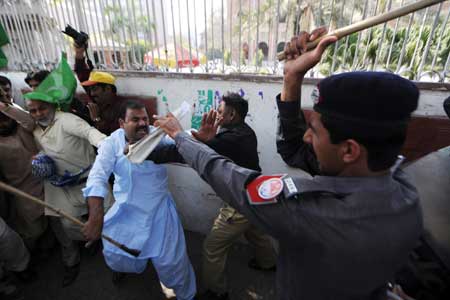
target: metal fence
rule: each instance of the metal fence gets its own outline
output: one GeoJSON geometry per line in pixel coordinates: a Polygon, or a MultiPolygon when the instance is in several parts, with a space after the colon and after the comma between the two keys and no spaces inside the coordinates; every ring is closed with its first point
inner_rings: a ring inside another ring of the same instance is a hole
{"type": "MultiPolygon", "coordinates": [[[[209,0],[10,0],[0,0],[0,22],[6,30],[11,42],[4,50],[9,59],[8,69],[26,71],[34,69],[52,68],[58,60],[61,51],[68,52],[69,60],[73,58],[72,40],[61,33],[67,23],[89,34],[90,38],[88,51],[97,69],[205,73],[245,73],[275,75],[282,74],[283,65],[276,60],[276,54],[283,49],[285,41],[302,30],[308,31],[319,26],[326,26],[332,30],[416,1],[400,0],[209,0]]],[[[450,0],[434,6],[346,37],[328,49],[320,64],[308,74],[312,77],[321,77],[334,73],[351,70],[387,70],[415,80],[441,82],[450,82],[450,0]]]]}

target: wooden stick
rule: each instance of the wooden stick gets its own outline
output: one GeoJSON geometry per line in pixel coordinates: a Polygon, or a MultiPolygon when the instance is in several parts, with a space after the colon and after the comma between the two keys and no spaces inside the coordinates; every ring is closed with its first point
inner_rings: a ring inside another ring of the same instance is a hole
{"type": "MultiPolygon", "coordinates": [[[[0,189],[21,197],[36,203],[49,209],[56,213],[60,216],[65,218],[82,227],[85,225],[82,221],[68,214],[62,210],[51,205],[31,195],[13,187],[1,181],[0,182],[0,189]]],[[[139,256],[141,251],[134,249],[129,248],[123,244],[120,243],[110,237],[106,235],[102,234],[102,238],[106,240],[115,246],[135,257],[139,256]]]]}
{"type": "MultiPolygon", "coordinates": [[[[354,33],[374,26],[408,14],[416,11],[436,4],[447,0],[421,0],[416,2],[388,12],[362,20],[353,24],[346,26],[331,32],[319,38],[312,42],[307,42],[307,49],[308,51],[315,48],[322,38],[329,36],[335,36],[339,39],[354,33]]],[[[278,60],[281,61],[285,59],[284,51],[277,53],[278,60]]]]}

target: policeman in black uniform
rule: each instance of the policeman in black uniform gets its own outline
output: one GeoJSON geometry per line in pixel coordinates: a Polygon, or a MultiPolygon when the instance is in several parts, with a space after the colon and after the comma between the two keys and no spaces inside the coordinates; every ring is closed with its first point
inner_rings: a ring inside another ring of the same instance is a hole
{"type": "Polygon", "coordinates": [[[219,197],[237,209],[253,223],[271,235],[279,241],[279,255],[277,265],[277,277],[278,297],[283,300],[312,299],[386,299],[386,284],[405,261],[419,238],[422,228],[422,218],[417,191],[395,162],[405,140],[410,115],[417,108],[419,93],[417,87],[411,82],[396,75],[378,72],[354,72],[335,75],[322,80],[313,94],[314,110],[306,121],[300,106],[302,80],[307,71],[317,64],[327,46],[335,41],[335,37],[324,38],[313,51],[306,52],[306,42],[314,40],[325,33],[322,28],[309,33],[302,33],[286,44],[283,89],[277,100],[280,115],[277,141],[278,151],[283,157],[315,176],[309,179],[286,175],[262,175],[256,171],[240,167],[193,138],[183,131],[178,121],[170,114],[166,117],[159,117],[155,125],[160,126],[174,139],[179,154],[212,187],[219,197]]]}

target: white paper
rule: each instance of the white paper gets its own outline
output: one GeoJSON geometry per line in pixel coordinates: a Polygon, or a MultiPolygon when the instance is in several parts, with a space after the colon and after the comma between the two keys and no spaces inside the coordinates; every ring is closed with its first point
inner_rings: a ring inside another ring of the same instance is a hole
{"type": "MultiPolygon", "coordinates": [[[[129,153],[125,156],[133,163],[142,163],[146,159],[165,136],[164,130],[158,128],[150,133],[150,134],[134,144],[129,146],[129,153]]],[[[172,112],[175,117],[180,121],[184,117],[190,113],[190,106],[185,100],[179,108],[172,112]]]]}

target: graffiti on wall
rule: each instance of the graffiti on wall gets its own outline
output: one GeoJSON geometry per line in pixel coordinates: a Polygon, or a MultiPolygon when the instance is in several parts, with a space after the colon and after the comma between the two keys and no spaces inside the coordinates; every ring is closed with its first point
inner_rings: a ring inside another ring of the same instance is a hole
{"type": "Polygon", "coordinates": [[[264,96],[263,91],[259,91],[258,94],[259,97],[260,95],[261,100],[264,100],[264,96]]]}
{"type": "MultiPolygon", "coordinates": [[[[218,90],[208,89],[200,89],[202,90],[197,90],[196,97],[193,101],[192,110],[191,124],[191,128],[195,129],[199,129],[200,127],[203,114],[208,112],[212,109],[218,109],[223,95],[218,90]]],[[[166,112],[159,112],[163,114],[169,112],[168,101],[163,89],[158,89],[157,94],[160,99],[165,107],[166,112]]],[[[246,94],[244,90],[241,88],[236,92],[244,98],[246,94]]],[[[263,95],[261,91],[257,95],[263,99],[263,95]]],[[[252,119],[250,115],[247,116],[252,119]]]]}
{"type": "Polygon", "coordinates": [[[197,98],[194,102],[193,107],[193,114],[191,120],[191,128],[198,129],[200,128],[202,118],[203,114],[208,112],[210,110],[215,108],[215,99],[216,97],[214,91],[210,89],[206,90],[197,90],[197,98]]]}
{"type": "Polygon", "coordinates": [[[165,108],[165,113],[166,115],[169,111],[167,97],[163,94],[164,90],[163,89],[159,89],[158,91],[157,89],[157,94],[160,98],[161,96],[162,103],[164,104],[165,108]]]}

